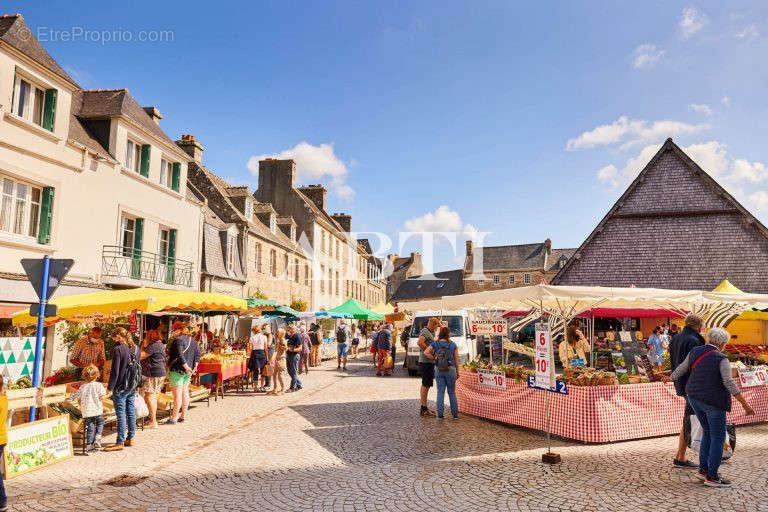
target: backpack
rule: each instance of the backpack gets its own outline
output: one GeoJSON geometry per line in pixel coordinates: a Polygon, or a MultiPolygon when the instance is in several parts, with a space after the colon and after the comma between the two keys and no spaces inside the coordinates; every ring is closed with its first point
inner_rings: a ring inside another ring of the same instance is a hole
{"type": "Polygon", "coordinates": [[[340,326],[337,330],[336,335],[336,342],[341,344],[345,344],[347,340],[347,333],[345,328],[340,326]]]}
{"type": "Polygon", "coordinates": [[[436,366],[438,370],[444,372],[449,370],[452,366],[452,352],[450,346],[450,342],[445,346],[442,345],[441,342],[437,342],[437,349],[435,353],[436,357],[436,366]]]}
{"type": "Polygon", "coordinates": [[[140,387],[142,383],[141,367],[139,358],[137,352],[131,352],[129,363],[126,368],[123,382],[121,388],[124,391],[132,391],[140,387]]]}

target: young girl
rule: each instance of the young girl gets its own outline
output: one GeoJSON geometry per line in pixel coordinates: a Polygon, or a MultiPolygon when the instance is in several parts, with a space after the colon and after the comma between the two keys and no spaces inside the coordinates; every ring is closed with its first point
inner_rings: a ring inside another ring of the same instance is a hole
{"type": "Polygon", "coordinates": [[[92,364],[83,369],[83,378],[85,382],[81,385],[77,391],[71,394],[70,400],[78,400],[86,427],[86,452],[98,451],[101,447],[101,441],[104,423],[102,397],[106,395],[106,391],[102,383],[98,382],[98,378],[100,373],[97,367],[92,364]]]}
{"type": "Polygon", "coordinates": [[[285,361],[285,354],[287,349],[287,345],[285,339],[285,330],[280,327],[277,331],[275,339],[275,349],[272,355],[269,363],[272,367],[273,375],[273,389],[268,393],[271,395],[284,394],[284,387],[283,374],[286,370],[285,361]],[[277,391],[278,382],[280,385],[280,392],[277,391]]]}
{"type": "MultiPolygon", "coordinates": [[[[4,456],[4,449],[7,442],[7,433],[6,429],[8,410],[8,399],[5,393],[4,382],[2,375],[0,375],[0,461],[4,456]]],[[[3,478],[0,478],[0,512],[3,512],[7,510],[7,498],[4,485],[3,478]]]]}

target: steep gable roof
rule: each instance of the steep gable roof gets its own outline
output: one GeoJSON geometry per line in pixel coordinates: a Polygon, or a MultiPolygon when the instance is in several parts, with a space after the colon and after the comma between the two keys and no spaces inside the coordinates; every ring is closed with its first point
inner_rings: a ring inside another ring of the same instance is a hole
{"type": "Polygon", "coordinates": [[[463,281],[464,273],[463,268],[449,271],[437,272],[433,274],[436,279],[419,279],[423,276],[418,276],[406,279],[400,285],[394,293],[390,300],[394,302],[435,298],[443,296],[457,295],[463,293],[464,289],[463,281]]]}
{"type": "Polygon", "coordinates": [[[663,146],[645,167],[555,277],[552,283],[567,285],[628,286],[711,290],[723,279],[728,279],[744,291],[768,293],[768,230],[671,140],[667,139],[663,146]]]}
{"type": "Polygon", "coordinates": [[[474,259],[477,254],[482,254],[482,259],[483,269],[490,270],[515,269],[543,269],[547,260],[545,243],[538,243],[514,245],[498,246],[476,247],[466,259],[465,264],[465,272],[470,273],[474,266],[474,259]]]}
{"type": "Polygon", "coordinates": [[[62,68],[58,64],[38,41],[33,32],[27,25],[22,14],[0,15],[0,40],[6,43],[22,53],[53,73],[66,80],[77,87],[77,84],[67,72],[62,68]]]}

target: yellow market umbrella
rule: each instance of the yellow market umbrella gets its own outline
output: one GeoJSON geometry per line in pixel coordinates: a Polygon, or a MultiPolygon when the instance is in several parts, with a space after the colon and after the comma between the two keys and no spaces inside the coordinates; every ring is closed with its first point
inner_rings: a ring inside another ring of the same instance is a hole
{"type": "MultiPolygon", "coordinates": [[[[122,290],[109,290],[61,297],[50,301],[58,307],[57,316],[51,321],[66,320],[81,320],[96,317],[106,317],[127,315],[135,309],[144,312],[161,311],[194,312],[216,311],[229,312],[241,312],[248,308],[245,300],[216,293],[167,290],[148,288],[137,288],[122,290]]],[[[36,319],[30,316],[28,309],[12,315],[13,325],[26,325],[34,323],[36,319]]]]}
{"type": "Polygon", "coordinates": [[[394,313],[394,306],[388,303],[381,303],[369,309],[374,312],[385,315],[389,314],[394,313]]]}
{"type": "MultiPolygon", "coordinates": [[[[747,310],[740,314],[735,320],[768,320],[768,312],[747,310]]],[[[728,279],[725,279],[712,291],[717,292],[728,293],[743,294],[744,292],[732,284],[728,279]]]]}
{"type": "Polygon", "coordinates": [[[743,294],[744,292],[732,284],[728,279],[724,279],[712,292],[725,293],[732,293],[743,294]]]}

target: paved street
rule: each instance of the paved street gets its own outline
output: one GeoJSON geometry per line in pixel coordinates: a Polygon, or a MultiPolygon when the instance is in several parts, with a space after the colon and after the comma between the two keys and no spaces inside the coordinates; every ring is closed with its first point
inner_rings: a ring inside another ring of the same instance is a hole
{"type": "Polygon", "coordinates": [[[231,511],[244,510],[622,510],[768,510],[764,447],[768,425],[739,428],[735,460],[725,465],[722,472],[736,481],[732,489],[703,488],[690,472],[670,469],[674,437],[596,446],[559,442],[555,443],[564,463],[553,468],[539,463],[545,440],[541,435],[468,417],[457,420],[420,419],[416,399],[418,381],[399,374],[389,379],[374,378],[369,363],[352,363],[350,374],[340,375],[329,361],[323,370],[312,371],[300,393],[274,397],[228,395],[223,402],[196,405],[188,423],[138,433],[136,446],[116,454],[103,453],[74,459],[6,482],[13,510],[142,510],[151,511],[212,510],[231,511]]]}

